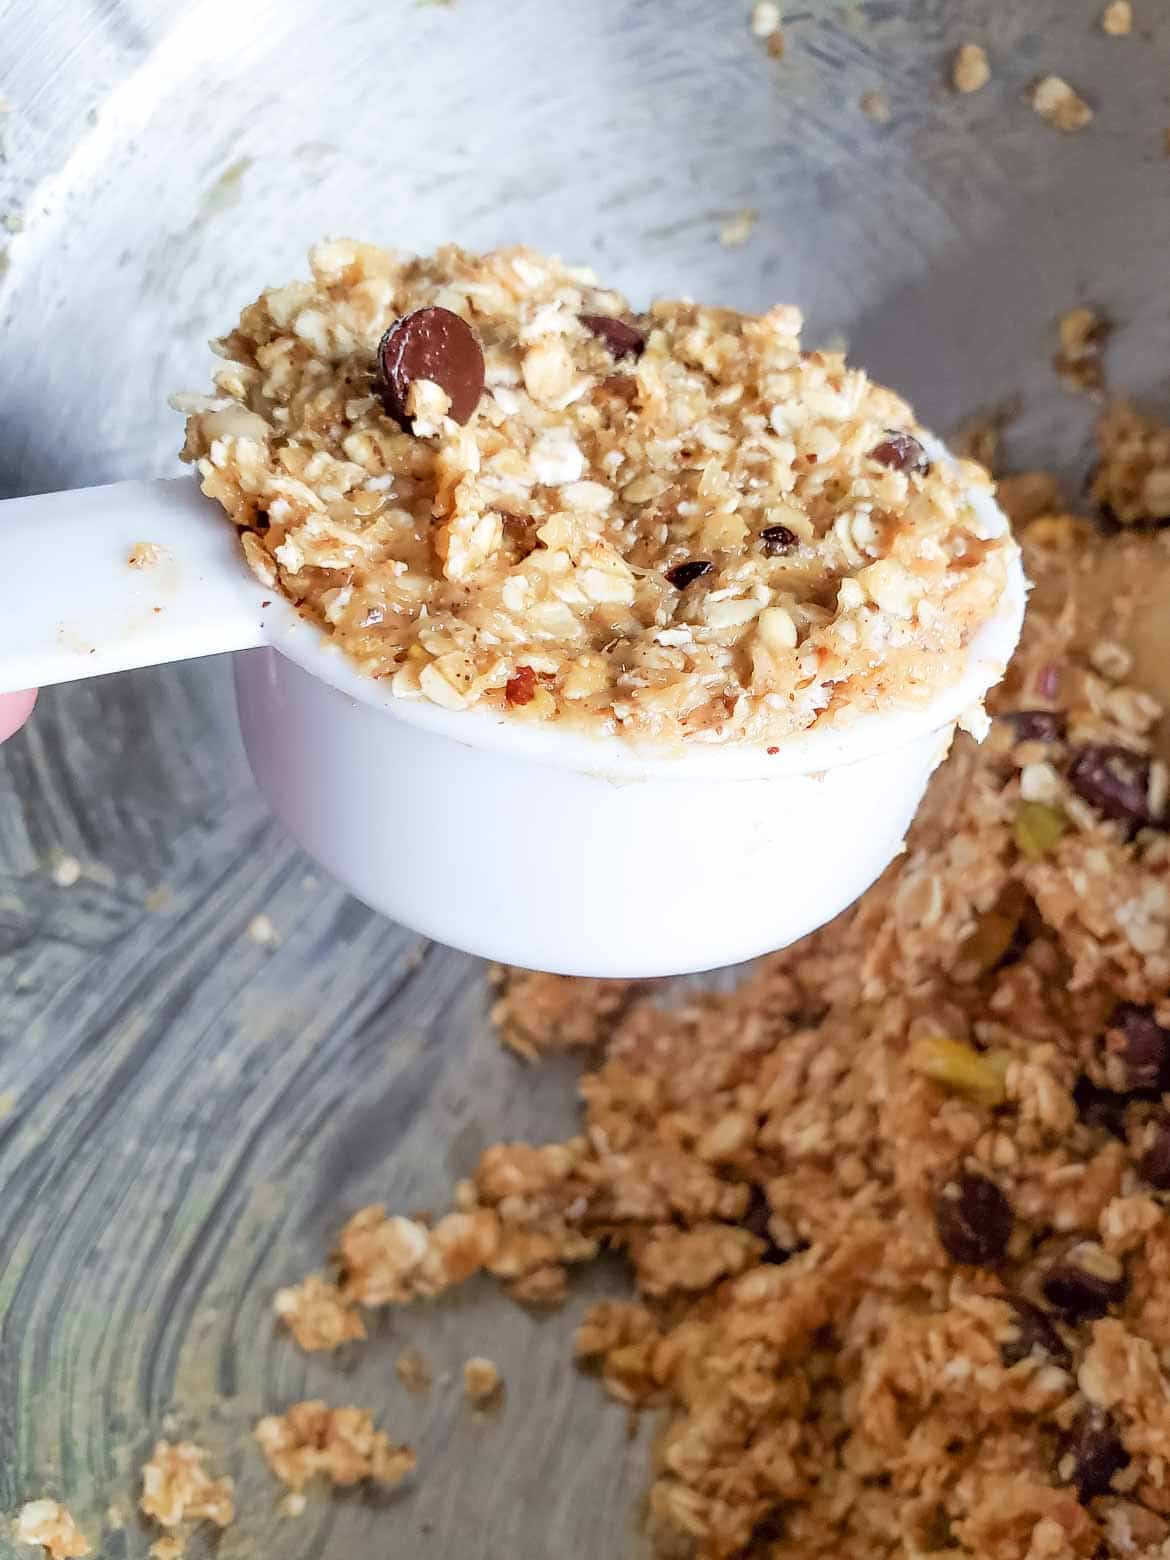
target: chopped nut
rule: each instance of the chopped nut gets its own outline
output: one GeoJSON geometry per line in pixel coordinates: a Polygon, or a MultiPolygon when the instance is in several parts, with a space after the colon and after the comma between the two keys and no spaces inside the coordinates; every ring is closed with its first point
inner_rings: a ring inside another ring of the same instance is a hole
{"type": "Polygon", "coordinates": [[[1130,33],[1132,26],[1132,8],[1130,0],[1110,0],[1103,12],[1101,18],[1102,31],[1111,36],[1124,36],[1130,33]]]}
{"type": "Polygon", "coordinates": [[[981,46],[969,43],[961,46],[956,53],[952,66],[952,84],[957,91],[964,94],[974,93],[986,85],[990,77],[990,69],[986,52],[981,46]]]}
{"type": "Polygon", "coordinates": [[[1053,75],[1042,77],[1031,90],[1031,103],[1036,113],[1054,128],[1066,133],[1077,132],[1088,126],[1094,116],[1093,110],[1065,80],[1053,75]]]}

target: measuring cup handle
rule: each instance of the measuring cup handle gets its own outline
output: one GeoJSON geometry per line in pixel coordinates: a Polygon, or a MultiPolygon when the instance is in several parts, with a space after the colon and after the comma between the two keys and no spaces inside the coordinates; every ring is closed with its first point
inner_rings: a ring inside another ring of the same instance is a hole
{"type": "Polygon", "coordinates": [[[0,501],[0,545],[8,562],[9,587],[0,621],[0,693],[255,646],[264,642],[260,591],[243,562],[236,537],[219,507],[202,495],[193,477],[147,482],[127,482],[94,488],[0,501]]]}

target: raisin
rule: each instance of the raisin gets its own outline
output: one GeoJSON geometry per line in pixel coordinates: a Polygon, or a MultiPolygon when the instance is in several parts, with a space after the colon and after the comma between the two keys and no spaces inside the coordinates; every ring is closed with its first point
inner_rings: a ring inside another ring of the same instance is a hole
{"type": "Polygon", "coordinates": [[[1068,1447],[1074,1460],[1073,1479],[1081,1502],[1086,1505],[1094,1498],[1110,1491],[1114,1475],[1126,1466],[1130,1460],[1114,1424],[1107,1414],[1095,1407],[1086,1407],[1074,1422],[1068,1447]]]}
{"type": "Polygon", "coordinates": [[[1069,1352],[1052,1321],[1040,1308],[1025,1300],[1013,1297],[1007,1301],[1013,1312],[1011,1335],[1000,1344],[1002,1362],[1009,1367],[1026,1358],[1040,1358],[1067,1368],[1071,1362],[1069,1352]]]}
{"type": "Polygon", "coordinates": [[[1014,1223],[1014,1214],[1010,1203],[999,1187],[982,1175],[972,1172],[963,1172],[945,1184],[935,1200],[935,1221],[939,1240],[948,1256],[957,1263],[981,1266],[995,1265],[1005,1253],[1014,1223]]]}
{"type": "Polygon", "coordinates": [[[681,591],[700,578],[711,572],[714,566],[711,561],[695,559],[680,563],[667,571],[665,577],[675,588],[681,591]]]}

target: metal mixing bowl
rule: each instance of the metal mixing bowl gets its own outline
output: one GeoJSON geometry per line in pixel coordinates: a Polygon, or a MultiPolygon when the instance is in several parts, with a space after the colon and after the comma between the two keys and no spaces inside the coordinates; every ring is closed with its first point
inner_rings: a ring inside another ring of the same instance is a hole
{"type": "MultiPolygon", "coordinates": [[[[840,331],[873,372],[903,388],[942,431],[974,408],[1013,403],[1008,459],[1055,464],[1082,480],[1093,405],[1060,389],[1050,367],[1055,315],[1088,300],[1114,316],[1110,380],[1141,395],[1161,390],[1170,321],[1160,283],[1170,242],[1170,165],[1164,156],[1170,23],[1155,0],[1136,0],[1139,35],[1114,41],[1095,29],[1101,0],[877,0],[790,8],[787,58],[773,62],[748,32],[745,0],[459,0],[444,6],[405,0],[0,0],[1,212],[0,311],[0,496],[172,471],[180,430],[166,394],[208,380],[205,344],[262,285],[298,274],[314,237],[340,231],[408,247],[523,240],[591,263],[636,298],[683,292],[753,308],[783,297],[805,306],[814,343],[840,331]],[[1051,70],[1077,84],[1099,110],[1091,130],[1067,137],[1040,123],[1023,99],[1029,81],[1051,70]],[[983,93],[960,100],[945,85],[949,51],[968,38],[989,45],[995,76],[983,93]],[[743,247],[720,245],[721,224],[748,207],[759,217],[743,247]],[[858,99],[874,87],[889,95],[890,123],[867,120],[858,99]]],[[[54,690],[24,735],[0,750],[0,1106],[0,1507],[45,1492],[62,1495],[94,1533],[110,1500],[130,1511],[136,1466],[170,1413],[239,1475],[241,1518],[217,1552],[299,1557],[637,1555],[648,1440],[570,1368],[568,1335],[588,1296],[622,1286],[620,1270],[590,1269],[563,1314],[535,1319],[478,1285],[434,1306],[379,1316],[373,1341],[354,1359],[300,1356],[270,1321],[271,1291],[322,1261],[332,1231],[361,1202],[439,1208],[489,1140],[563,1135],[575,1119],[570,1066],[526,1069],[499,1051],[487,1025],[483,968],[395,929],[312,873],[256,802],[238,747],[224,665],[203,663],[54,690]],[[272,1484],[245,1442],[253,1418],[302,1394],[363,1403],[420,1451],[417,1487],[403,1500],[316,1500],[300,1523],[277,1523],[272,1484]],[[501,1415],[479,1422],[460,1403],[457,1381],[414,1398],[395,1380],[393,1359],[410,1342],[443,1373],[477,1352],[499,1360],[509,1385],[501,1415]],[[52,851],[76,856],[85,873],[71,888],[53,881],[52,851]],[[267,948],[245,934],[263,912],[281,937],[267,948]]],[[[107,1559],[145,1555],[148,1538],[135,1524],[102,1540],[107,1559]]],[[[8,559],[5,588],[52,592],[8,559]]]]}

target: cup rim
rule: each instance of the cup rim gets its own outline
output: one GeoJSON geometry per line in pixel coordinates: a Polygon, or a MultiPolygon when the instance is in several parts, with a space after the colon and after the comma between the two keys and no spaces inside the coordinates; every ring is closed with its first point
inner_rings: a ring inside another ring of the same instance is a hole
{"type": "MultiPolygon", "coordinates": [[[[763,740],[666,746],[615,734],[596,734],[556,722],[525,724],[493,709],[448,710],[424,699],[407,699],[393,693],[386,681],[373,679],[347,660],[343,651],[281,595],[272,592],[264,607],[267,644],[301,668],[365,708],[463,746],[624,782],[639,779],[761,779],[812,774],[893,751],[924,736],[953,726],[1003,675],[1019,638],[1028,588],[1018,547],[1013,546],[1006,583],[995,612],[979,626],[967,647],[965,668],[959,677],[922,704],[862,713],[850,722],[815,726],[769,745],[763,740]]],[[[989,537],[1009,532],[1008,522],[989,489],[968,485],[966,493],[989,537]]],[[[948,450],[932,435],[921,436],[932,458],[954,462],[948,450]]]]}

